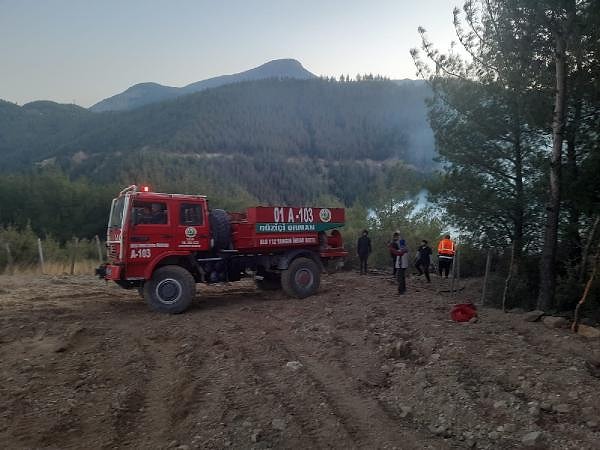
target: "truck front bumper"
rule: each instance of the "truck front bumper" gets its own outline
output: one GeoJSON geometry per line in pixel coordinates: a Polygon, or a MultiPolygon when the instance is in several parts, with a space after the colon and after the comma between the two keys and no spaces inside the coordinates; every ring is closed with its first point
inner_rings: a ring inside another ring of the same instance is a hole
{"type": "Polygon", "coordinates": [[[103,264],[95,269],[95,273],[99,278],[107,280],[121,280],[121,266],[117,265],[107,264],[103,264]]]}

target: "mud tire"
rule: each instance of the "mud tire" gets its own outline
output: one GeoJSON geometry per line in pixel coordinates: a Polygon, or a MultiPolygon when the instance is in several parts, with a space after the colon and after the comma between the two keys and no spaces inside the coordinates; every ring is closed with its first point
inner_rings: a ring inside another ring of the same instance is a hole
{"type": "Polygon", "coordinates": [[[216,250],[227,250],[231,248],[231,228],[230,219],[228,213],[221,209],[212,209],[209,215],[209,220],[211,228],[213,243],[213,248],[216,250]]]}
{"type": "Polygon", "coordinates": [[[171,314],[176,314],[184,312],[190,305],[195,295],[195,281],[190,272],[180,266],[170,265],[159,268],[155,271],[151,279],[145,282],[143,289],[145,301],[152,310],[159,312],[171,314]]]}
{"type": "Polygon", "coordinates": [[[321,270],[316,262],[309,258],[304,257],[300,257],[293,260],[290,264],[287,270],[283,270],[281,280],[283,289],[286,294],[292,297],[299,298],[305,298],[315,294],[318,290],[320,284],[321,270]]]}

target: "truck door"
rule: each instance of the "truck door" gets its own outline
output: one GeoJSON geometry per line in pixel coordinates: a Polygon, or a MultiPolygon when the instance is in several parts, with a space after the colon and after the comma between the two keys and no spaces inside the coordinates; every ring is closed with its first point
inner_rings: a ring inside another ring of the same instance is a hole
{"type": "Polygon", "coordinates": [[[177,249],[192,251],[206,251],[210,250],[210,238],[207,213],[206,202],[202,200],[186,200],[177,201],[178,212],[177,210],[177,222],[174,228],[175,237],[174,238],[174,244],[177,249]]]}
{"type": "Polygon", "coordinates": [[[126,254],[128,269],[128,278],[134,278],[143,277],[144,270],[151,261],[161,257],[165,253],[173,249],[173,215],[168,203],[160,199],[154,200],[143,200],[135,199],[132,206],[131,224],[126,254]]]}

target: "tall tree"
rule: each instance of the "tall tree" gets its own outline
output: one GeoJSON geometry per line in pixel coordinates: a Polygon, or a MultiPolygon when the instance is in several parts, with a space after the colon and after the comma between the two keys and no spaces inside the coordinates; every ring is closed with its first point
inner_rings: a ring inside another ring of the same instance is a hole
{"type": "Polygon", "coordinates": [[[540,256],[540,289],[537,301],[539,308],[550,309],[554,306],[557,270],[563,270],[556,258],[559,238],[564,237],[565,253],[576,265],[579,258],[579,232],[587,226],[597,198],[596,182],[588,175],[599,169],[595,152],[598,148],[598,97],[600,2],[588,0],[466,0],[463,11],[455,11],[455,23],[458,38],[467,57],[458,57],[456,51],[441,55],[423,36],[422,48],[434,67],[427,72],[427,65],[413,51],[419,72],[428,75],[436,89],[436,99],[430,112],[442,163],[446,163],[441,202],[460,223],[478,233],[499,215],[496,235],[512,240],[518,262],[521,247],[519,237],[525,237],[530,249],[540,256]],[[546,218],[543,236],[536,236],[535,226],[542,214],[546,218]],[[539,194],[541,173],[548,177],[543,198],[539,194]],[[581,189],[584,182],[590,183],[592,188],[581,189]],[[493,201],[500,211],[488,206],[493,201]],[[560,214],[565,205],[568,214],[560,214]],[[495,146],[503,152],[489,150],[495,146]],[[566,142],[566,162],[563,148],[566,142]],[[510,217],[510,229],[505,225],[510,217]]]}
{"type": "Polygon", "coordinates": [[[597,82],[600,71],[600,2],[586,4],[579,4],[573,26],[573,34],[575,42],[567,56],[567,61],[570,68],[570,75],[567,79],[568,102],[565,118],[565,133],[566,157],[564,163],[563,190],[562,195],[567,216],[564,237],[564,244],[570,267],[576,269],[581,262],[581,237],[582,225],[586,224],[594,194],[593,183],[583,177],[585,166],[594,162],[589,157],[597,145],[598,116],[600,112],[600,87],[597,82]]]}
{"type": "Polygon", "coordinates": [[[538,212],[532,199],[537,194],[537,188],[540,132],[531,123],[537,120],[531,113],[533,104],[543,102],[543,97],[537,89],[533,88],[532,75],[538,69],[533,48],[528,45],[530,30],[517,28],[514,21],[506,20],[506,12],[499,1],[466,1],[463,11],[454,9],[454,23],[465,57],[459,56],[455,50],[443,55],[427,40],[424,30],[420,29],[423,50],[428,60],[433,63],[431,68],[414,49],[413,54],[420,73],[431,81],[435,94],[430,110],[430,121],[435,133],[437,147],[444,170],[442,181],[435,196],[436,201],[445,208],[461,228],[470,230],[475,238],[483,238],[493,244],[505,245],[510,242],[515,251],[515,267],[518,268],[525,242],[531,240],[538,212]]]}
{"type": "Polygon", "coordinates": [[[563,148],[565,129],[565,120],[568,100],[567,91],[567,80],[569,76],[568,53],[574,43],[572,31],[576,13],[576,0],[537,2],[538,14],[547,20],[540,23],[540,31],[552,37],[554,50],[555,82],[554,108],[552,126],[552,151],[550,161],[549,194],[546,210],[547,214],[544,239],[540,269],[540,287],[538,299],[538,308],[545,310],[551,309],[554,305],[554,297],[556,286],[556,260],[561,201],[561,187],[563,148]]]}

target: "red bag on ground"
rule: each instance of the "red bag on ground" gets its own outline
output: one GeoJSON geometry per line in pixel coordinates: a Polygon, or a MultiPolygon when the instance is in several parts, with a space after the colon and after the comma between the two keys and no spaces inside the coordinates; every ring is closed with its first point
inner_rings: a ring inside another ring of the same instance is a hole
{"type": "Polygon", "coordinates": [[[458,304],[453,307],[451,311],[451,318],[456,322],[467,322],[473,318],[477,316],[476,306],[470,303],[466,303],[464,304],[458,304]]]}

